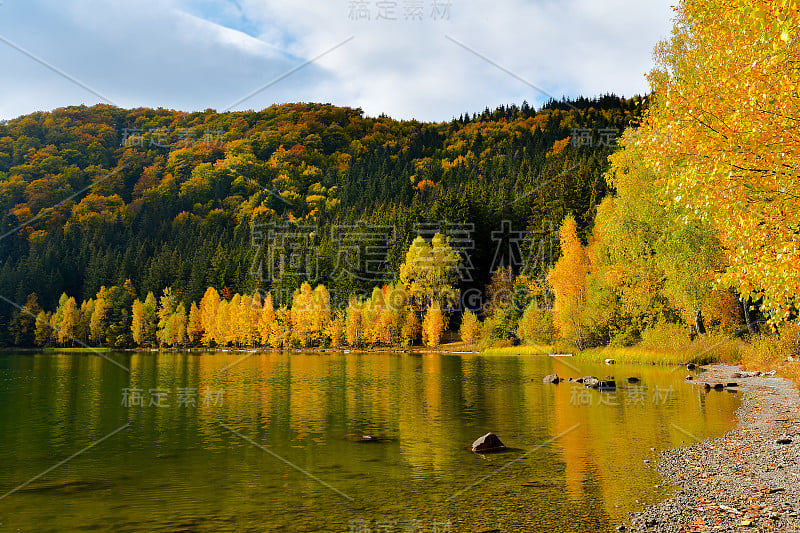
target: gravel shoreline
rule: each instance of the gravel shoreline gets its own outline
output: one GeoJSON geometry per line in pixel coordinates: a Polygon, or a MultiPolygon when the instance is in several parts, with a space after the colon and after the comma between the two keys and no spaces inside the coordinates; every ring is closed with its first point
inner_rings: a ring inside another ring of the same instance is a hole
{"type": "Polygon", "coordinates": [[[700,442],[691,446],[663,452],[658,468],[663,475],[681,488],[668,499],[633,515],[629,527],[630,531],[674,533],[708,531],[800,531],[800,397],[794,385],[789,381],[764,375],[751,377],[732,365],[710,365],[693,382],[699,387],[737,382],[743,401],[736,414],[739,425],[732,431],[716,439],[700,442]]]}

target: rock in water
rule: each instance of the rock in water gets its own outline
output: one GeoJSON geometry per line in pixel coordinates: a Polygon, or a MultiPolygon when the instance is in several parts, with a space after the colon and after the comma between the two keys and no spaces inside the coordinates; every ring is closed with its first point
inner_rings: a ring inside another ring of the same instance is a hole
{"type": "Polygon", "coordinates": [[[593,388],[597,388],[599,385],[600,381],[597,377],[591,376],[587,376],[583,378],[583,382],[586,387],[593,388]]]}
{"type": "Polygon", "coordinates": [[[695,370],[696,368],[696,364],[692,363],[688,363],[686,366],[687,370],[695,370]]]}
{"type": "Polygon", "coordinates": [[[543,379],[544,383],[549,383],[558,384],[560,380],[560,379],[557,374],[551,374],[553,375],[548,375],[543,379]]]}
{"type": "Polygon", "coordinates": [[[601,390],[605,390],[616,389],[616,384],[614,380],[600,380],[597,388],[601,390]]]}
{"type": "Polygon", "coordinates": [[[490,432],[478,438],[472,445],[472,452],[490,452],[504,450],[505,446],[496,435],[490,432]]]}
{"type": "Polygon", "coordinates": [[[627,380],[628,383],[637,383],[641,380],[637,377],[628,377],[627,380]]]}
{"type": "Polygon", "coordinates": [[[610,358],[606,359],[604,361],[605,364],[610,365],[615,364],[615,360],[610,358]]]}

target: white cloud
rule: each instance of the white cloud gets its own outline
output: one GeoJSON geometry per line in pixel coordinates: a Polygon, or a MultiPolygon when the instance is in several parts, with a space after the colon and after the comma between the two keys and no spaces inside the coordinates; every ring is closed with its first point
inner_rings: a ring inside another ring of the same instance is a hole
{"type": "MultiPolygon", "coordinates": [[[[157,106],[187,109],[222,108],[307,60],[353,36],[352,40],[237,107],[262,108],[276,102],[315,101],[362,107],[372,116],[384,112],[394,117],[441,120],[505,103],[543,103],[548,97],[475,55],[480,54],[555,97],[612,93],[630,95],[647,91],[644,75],[650,68],[653,45],[669,33],[670,0],[585,0],[539,1],[507,0],[492,5],[474,0],[450,0],[449,20],[433,20],[430,15],[436,0],[423,0],[423,20],[403,20],[408,0],[396,0],[395,21],[376,20],[378,0],[368,0],[371,20],[351,20],[351,0],[306,0],[302,3],[279,0],[246,0],[223,2],[204,0],[144,0],[132,5],[89,0],[58,2],[30,0],[23,4],[15,2],[0,6],[0,34],[33,52],[124,107],[157,106]],[[446,39],[447,35],[473,49],[475,54],[446,39]]],[[[97,102],[98,98],[0,43],[0,63],[11,76],[0,96],[0,116],[8,118],[34,109],[97,102]]]]}

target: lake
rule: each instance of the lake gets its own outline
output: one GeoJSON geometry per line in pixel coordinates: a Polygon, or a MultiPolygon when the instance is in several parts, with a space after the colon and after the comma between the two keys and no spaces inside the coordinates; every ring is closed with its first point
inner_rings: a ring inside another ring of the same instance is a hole
{"type": "Polygon", "coordinates": [[[203,531],[446,532],[612,531],[633,511],[670,493],[655,470],[659,450],[717,436],[733,428],[739,394],[703,391],[683,382],[686,369],[644,366],[577,364],[572,358],[391,353],[276,353],[126,352],[100,355],[26,352],[0,354],[0,531],[203,531]],[[614,375],[620,387],[614,392],[591,391],[573,383],[543,384],[542,377],[555,371],[562,377],[614,375]],[[475,439],[491,430],[510,448],[502,453],[479,455],[467,450],[475,439]],[[624,382],[630,375],[642,380],[634,385],[624,382]]]}

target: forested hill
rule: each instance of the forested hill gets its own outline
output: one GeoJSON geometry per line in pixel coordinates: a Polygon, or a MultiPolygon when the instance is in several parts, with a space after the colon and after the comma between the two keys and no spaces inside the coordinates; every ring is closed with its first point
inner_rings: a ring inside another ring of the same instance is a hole
{"type": "MultiPolygon", "coordinates": [[[[35,291],[43,308],[54,308],[62,291],[79,299],[93,297],[101,286],[122,285],[128,278],[137,294],[159,293],[169,285],[185,302],[199,300],[207,286],[243,293],[255,290],[292,290],[303,279],[267,277],[253,266],[264,266],[253,225],[273,232],[300,227],[310,238],[298,240],[313,248],[315,281],[328,285],[335,299],[376,285],[367,273],[396,271],[414,235],[432,227],[469,238],[470,274],[463,283],[482,288],[491,275],[497,244],[492,231],[536,229],[558,224],[568,212],[574,214],[583,235],[591,225],[596,207],[607,191],[603,175],[617,136],[640,116],[645,99],[605,98],[552,102],[539,111],[526,105],[499,108],[437,124],[365,117],[361,110],[318,104],[287,104],[256,112],[182,112],[147,109],[126,110],[104,105],[75,107],[28,115],[0,124],[0,263],[0,295],[21,305],[35,291]],[[341,271],[341,229],[357,225],[368,230],[391,227],[380,265],[360,265],[363,272],[341,271]]],[[[4,324],[13,309],[3,308],[4,324]]]]}

